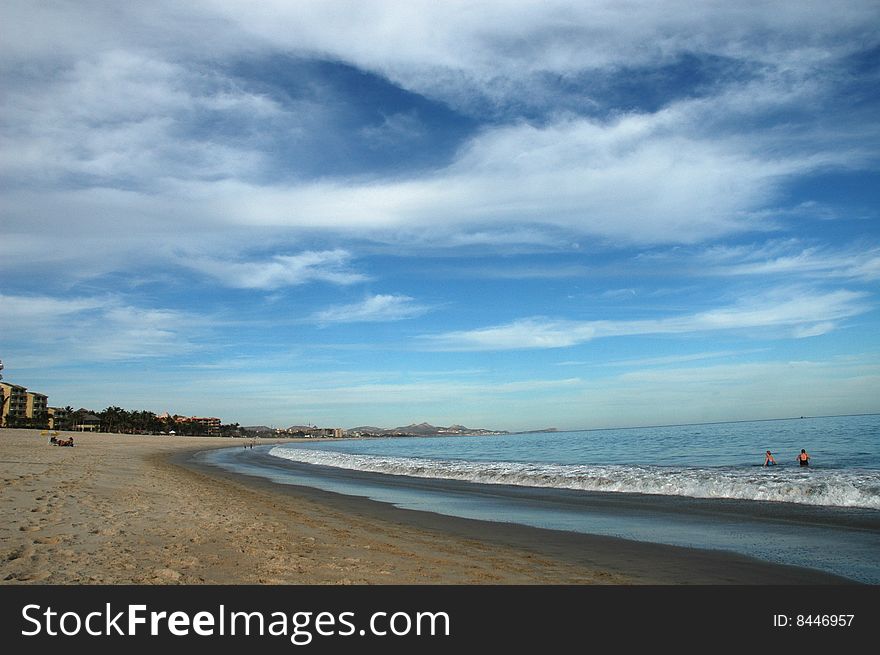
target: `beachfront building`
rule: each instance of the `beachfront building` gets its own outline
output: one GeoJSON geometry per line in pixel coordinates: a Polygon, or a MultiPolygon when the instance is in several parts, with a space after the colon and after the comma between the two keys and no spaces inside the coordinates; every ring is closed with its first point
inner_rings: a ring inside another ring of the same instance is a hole
{"type": "Polygon", "coordinates": [[[74,412],[74,429],[83,432],[87,431],[92,432],[100,431],[101,418],[83,409],[81,409],[74,412]]]}
{"type": "Polygon", "coordinates": [[[214,417],[202,417],[190,416],[190,417],[175,415],[173,418],[177,424],[184,424],[197,428],[193,431],[210,436],[220,436],[221,419],[214,417]]]}
{"type": "Polygon", "coordinates": [[[72,416],[69,410],[65,408],[53,407],[48,407],[47,411],[48,415],[49,429],[54,430],[68,430],[72,427],[71,424],[72,416]]]}
{"type": "Polygon", "coordinates": [[[48,427],[48,398],[46,395],[34,392],[26,392],[26,417],[39,424],[39,427],[48,427]]]}
{"type": "Polygon", "coordinates": [[[26,387],[6,382],[0,382],[0,427],[48,427],[48,399],[46,395],[34,392],[28,392],[26,387]]]}
{"type": "Polygon", "coordinates": [[[0,427],[9,427],[16,426],[23,423],[26,418],[27,398],[27,392],[25,387],[5,382],[0,382],[0,402],[2,402],[2,410],[0,427]]]}
{"type": "Polygon", "coordinates": [[[342,428],[324,428],[309,426],[292,426],[285,429],[275,429],[276,435],[280,435],[319,438],[342,438],[344,432],[342,428]]]}

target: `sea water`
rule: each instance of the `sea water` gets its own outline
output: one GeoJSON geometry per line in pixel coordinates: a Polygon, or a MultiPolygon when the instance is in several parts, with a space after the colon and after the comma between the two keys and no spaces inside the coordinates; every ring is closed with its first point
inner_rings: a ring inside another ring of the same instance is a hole
{"type": "Polygon", "coordinates": [[[880,415],[869,415],[623,429],[479,436],[388,438],[299,442],[244,451],[231,449],[206,454],[207,462],[281,483],[310,485],[338,493],[359,495],[403,507],[492,521],[501,521],[690,547],[728,550],[779,563],[819,569],[871,584],[880,584],[880,415]],[[802,467],[795,461],[802,448],[811,455],[811,466],[802,467]],[[762,467],[766,450],[771,450],[779,465],[762,467]]]}
{"type": "Polygon", "coordinates": [[[273,448],[271,455],[301,462],[378,473],[468,481],[478,483],[716,498],[794,502],[805,504],[880,509],[880,415],[624,429],[468,437],[396,438],[353,440],[284,445],[273,448]],[[811,467],[802,467],[795,461],[802,448],[811,456],[811,467]],[[762,467],[766,450],[772,451],[778,466],[762,467]]]}

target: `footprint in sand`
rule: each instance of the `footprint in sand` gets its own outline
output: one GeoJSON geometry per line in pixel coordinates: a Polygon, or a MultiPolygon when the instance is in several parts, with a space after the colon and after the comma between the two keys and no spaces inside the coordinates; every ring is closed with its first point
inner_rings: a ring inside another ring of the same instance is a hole
{"type": "Polygon", "coordinates": [[[20,528],[19,526],[19,531],[26,532],[31,532],[38,531],[42,528],[39,526],[21,526],[20,528]]]}
{"type": "Polygon", "coordinates": [[[181,573],[175,570],[168,568],[164,568],[153,571],[153,577],[162,580],[178,581],[182,577],[181,573]]]}
{"type": "Polygon", "coordinates": [[[25,556],[27,552],[24,547],[20,547],[8,552],[3,559],[8,562],[14,561],[21,558],[25,556]]]}
{"type": "Polygon", "coordinates": [[[102,536],[111,536],[117,533],[115,529],[109,528],[96,528],[89,531],[89,534],[97,535],[102,536]]]}

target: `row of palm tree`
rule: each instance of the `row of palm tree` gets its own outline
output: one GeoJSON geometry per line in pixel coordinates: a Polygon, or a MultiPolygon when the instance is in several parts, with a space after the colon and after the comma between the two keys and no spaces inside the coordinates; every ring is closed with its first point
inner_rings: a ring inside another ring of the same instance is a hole
{"type": "Polygon", "coordinates": [[[25,417],[7,416],[6,421],[6,427],[15,428],[21,428],[42,429],[48,427],[49,421],[49,417],[48,412],[35,412],[34,417],[25,417]]]}
{"type": "MultiPolygon", "coordinates": [[[[76,410],[69,406],[63,409],[61,417],[56,418],[55,429],[72,429],[78,425],[97,422],[99,429],[103,432],[135,434],[166,434],[173,433],[191,436],[207,435],[209,431],[208,426],[198,422],[178,422],[173,417],[165,415],[161,417],[152,412],[144,410],[131,411],[117,406],[110,406],[100,412],[81,408],[76,410]]],[[[220,432],[222,436],[240,436],[241,429],[238,423],[221,425],[220,432]]]]}

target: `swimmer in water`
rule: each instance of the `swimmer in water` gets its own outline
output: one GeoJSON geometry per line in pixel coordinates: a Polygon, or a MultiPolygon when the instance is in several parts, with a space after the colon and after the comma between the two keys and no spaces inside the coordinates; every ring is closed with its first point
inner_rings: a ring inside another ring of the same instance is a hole
{"type": "Polygon", "coordinates": [[[810,457],[803,448],[800,453],[797,457],[797,460],[800,466],[809,466],[810,461],[810,457]]]}
{"type": "Polygon", "coordinates": [[[764,465],[765,467],[770,466],[775,466],[777,463],[771,453],[768,449],[766,452],[764,465]]]}

